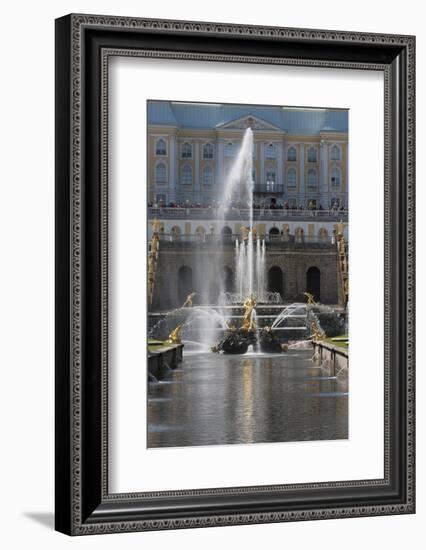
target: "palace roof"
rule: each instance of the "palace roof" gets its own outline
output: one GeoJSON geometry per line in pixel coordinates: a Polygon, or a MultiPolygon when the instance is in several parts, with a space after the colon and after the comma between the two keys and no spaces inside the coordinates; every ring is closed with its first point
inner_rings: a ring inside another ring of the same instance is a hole
{"type": "Polygon", "coordinates": [[[161,101],[148,101],[148,125],[163,125],[181,128],[206,129],[213,129],[226,126],[230,123],[246,117],[252,117],[256,120],[265,122],[268,126],[292,134],[317,134],[321,132],[335,132],[348,133],[348,111],[344,109],[326,109],[322,108],[263,106],[232,104],[196,103],[161,101]]]}

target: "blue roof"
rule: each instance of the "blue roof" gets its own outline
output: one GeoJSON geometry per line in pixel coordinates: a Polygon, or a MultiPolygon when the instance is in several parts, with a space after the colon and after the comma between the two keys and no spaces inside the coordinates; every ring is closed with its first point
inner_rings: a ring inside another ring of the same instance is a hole
{"type": "Polygon", "coordinates": [[[225,104],[190,103],[163,101],[148,101],[148,124],[168,125],[181,128],[212,129],[232,121],[248,116],[253,116],[291,134],[316,134],[323,131],[348,133],[348,111],[341,109],[295,108],[225,104]]]}

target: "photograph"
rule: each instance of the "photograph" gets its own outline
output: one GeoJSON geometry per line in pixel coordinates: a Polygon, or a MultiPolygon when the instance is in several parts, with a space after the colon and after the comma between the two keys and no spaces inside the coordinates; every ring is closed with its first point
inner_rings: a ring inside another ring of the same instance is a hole
{"type": "Polygon", "coordinates": [[[349,353],[349,110],[327,106],[256,105],[227,103],[209,103],[148,99],[147,104],[147,171],[145,184],[147,191],[147,367],[147,418],[147,448],[270,443],[348,439],[349,353]]]}

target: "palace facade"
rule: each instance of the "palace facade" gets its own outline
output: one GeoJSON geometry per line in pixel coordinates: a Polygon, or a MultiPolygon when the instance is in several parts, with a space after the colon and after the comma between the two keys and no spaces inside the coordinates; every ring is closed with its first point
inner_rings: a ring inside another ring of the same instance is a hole
{"type": "Polygon", "coordinates": [[[308,108],[266,107],[247,105],[191,103],[167,101],[148,101],[148,199],[153,206],[172,206],[177,205],[208,206],[220,203],[227,175],[238,151],[244,132],[249,125],[254,132],[253,161],[254,203],[258,207],[313,209],[348,208],[348,112],[343,110],[308,108]]]}

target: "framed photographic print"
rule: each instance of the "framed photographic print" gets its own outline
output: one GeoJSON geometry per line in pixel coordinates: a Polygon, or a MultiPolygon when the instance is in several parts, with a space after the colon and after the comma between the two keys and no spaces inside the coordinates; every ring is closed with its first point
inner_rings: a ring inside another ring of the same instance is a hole
{"type": "Polygon", "coordinates": [[[414,513],[414,144],[415,134],[414,37],[76,14],[56,20],[56,529],[71,535],[414,513]]]}

